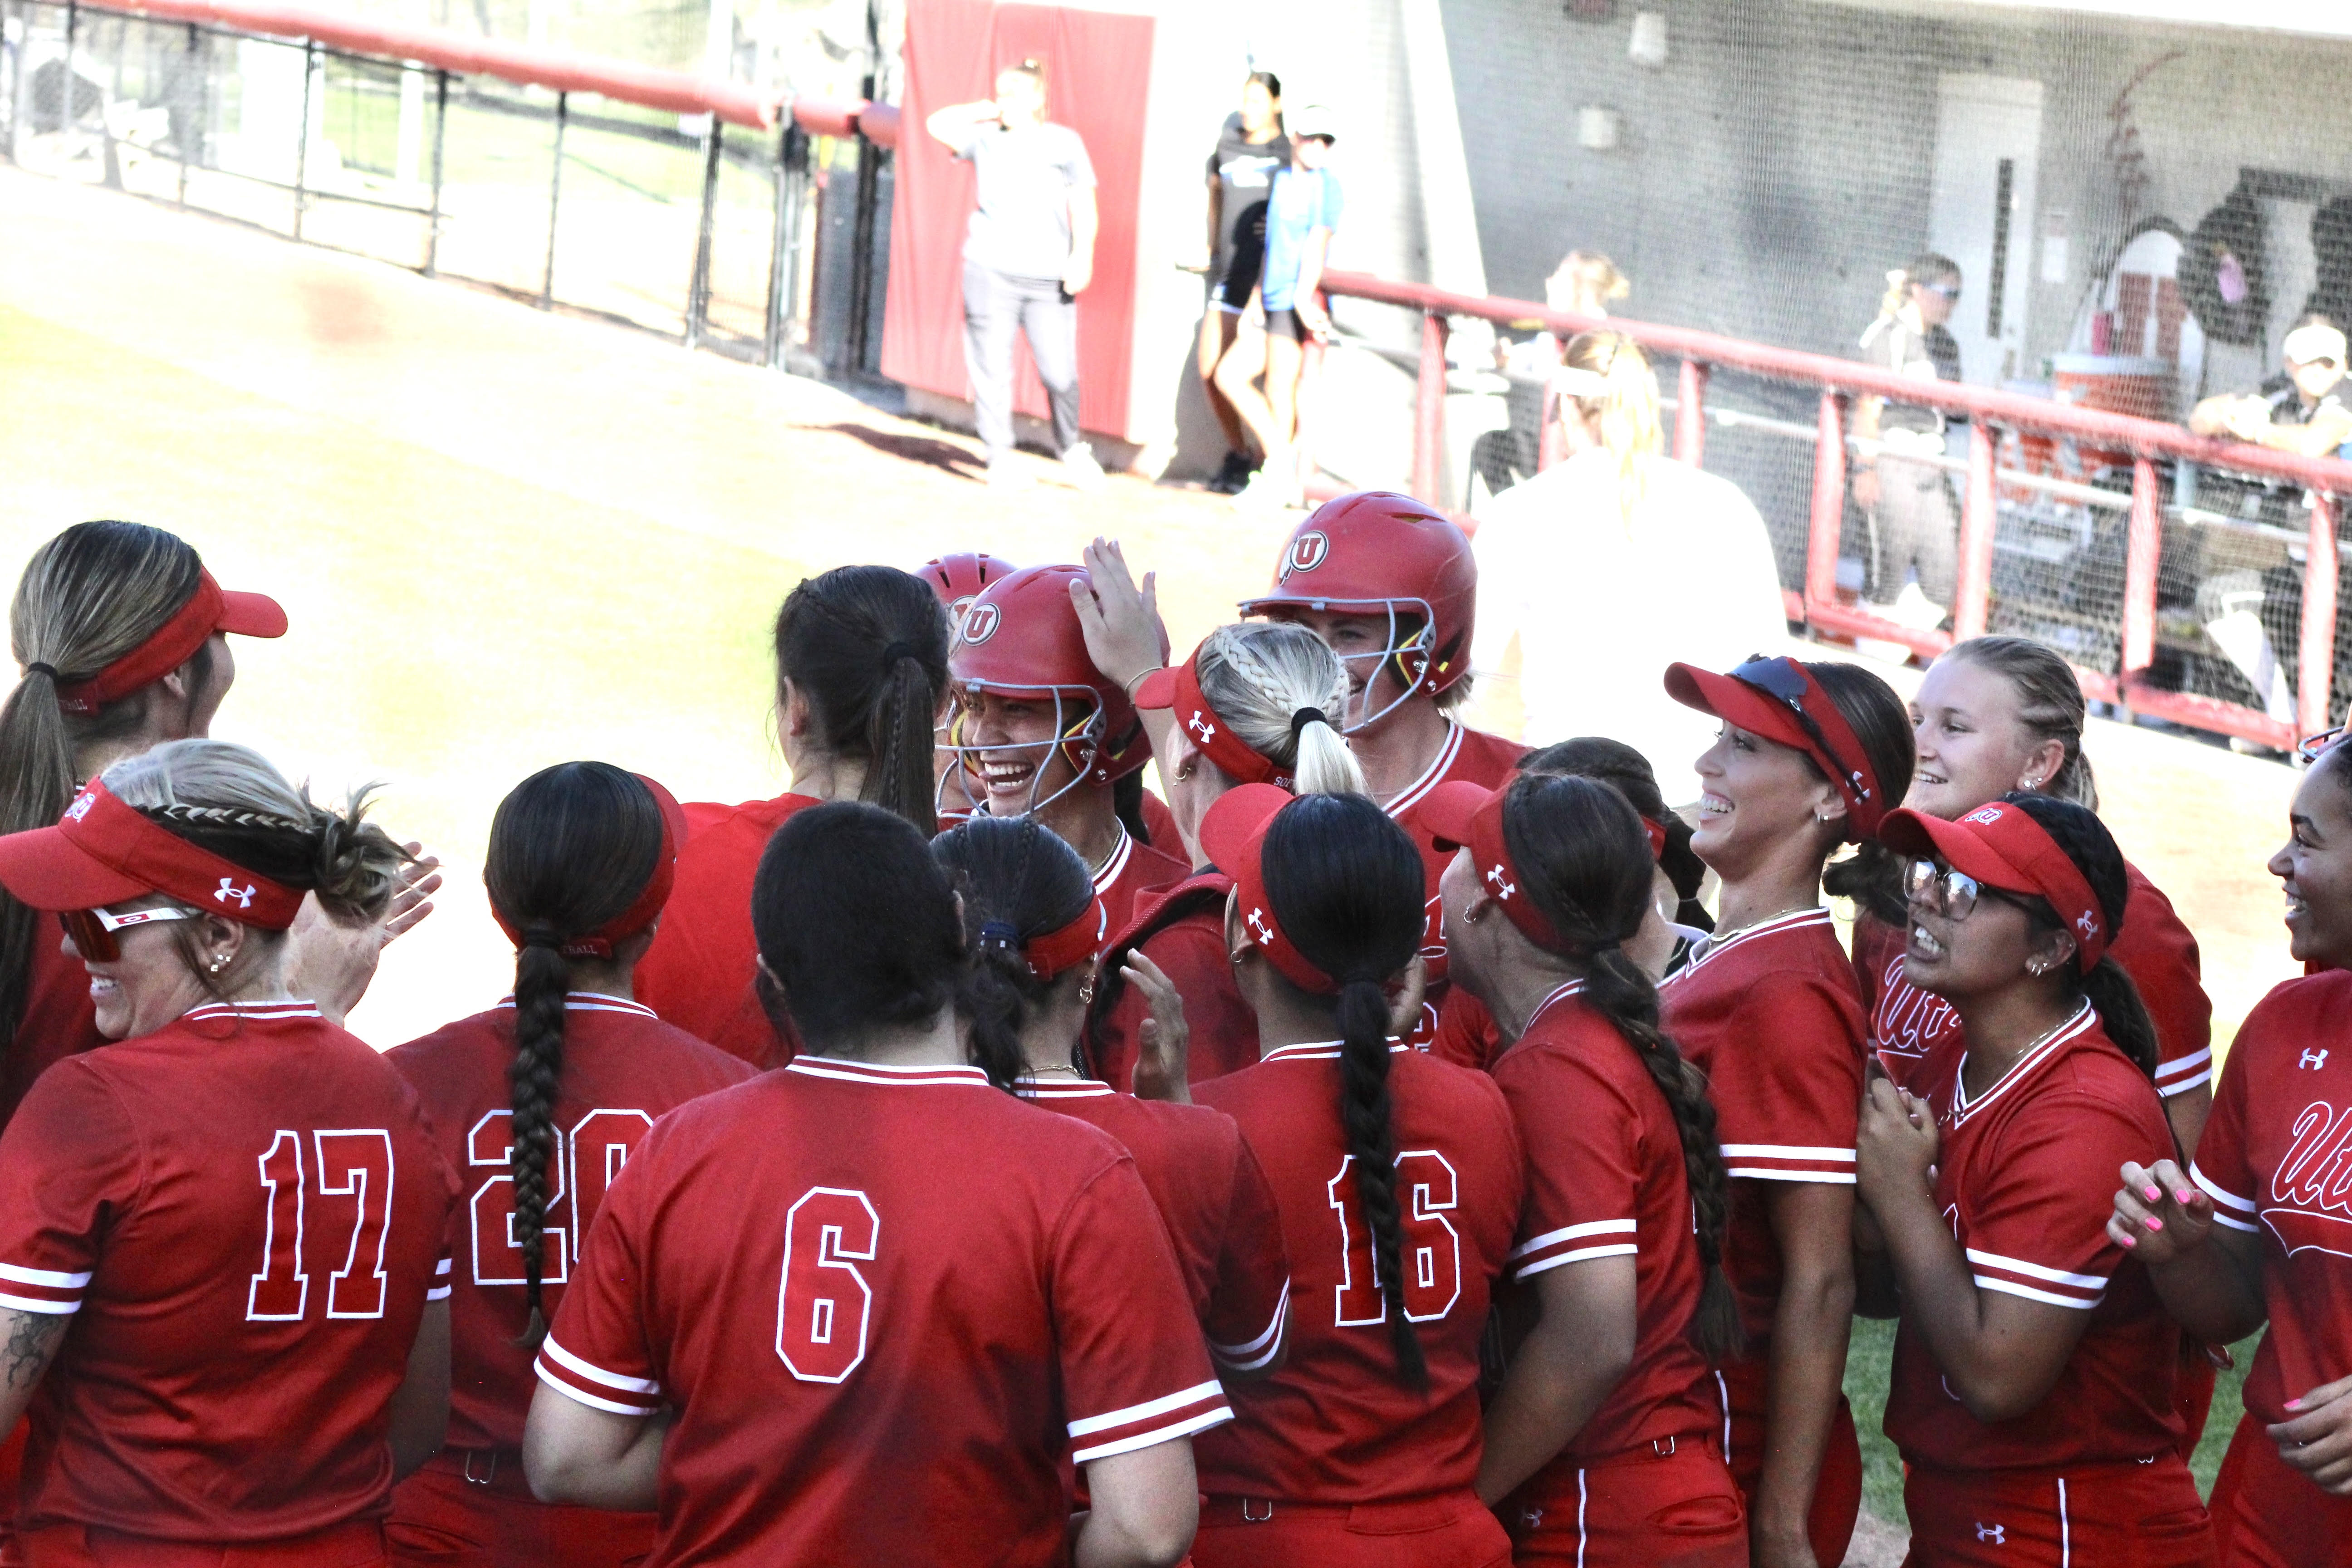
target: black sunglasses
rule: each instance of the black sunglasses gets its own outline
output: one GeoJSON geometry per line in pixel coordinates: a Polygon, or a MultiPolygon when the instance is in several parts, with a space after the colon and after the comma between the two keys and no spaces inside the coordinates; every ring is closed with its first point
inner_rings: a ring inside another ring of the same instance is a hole
{"type": "Polygon", "coordinates": [[[2347,732],[2347,726],[2341,725],[2305,737],[2296,744],[2297,758],[2305,764],[2314,763],[2342,740],[2347,732]]]}
{"type": "Polygon", "coordinates": [[[1810,689],[1803,670],[1790,658],[1756,656],[1729,672],[1732,678],[1771,697],[1788,707],[1823,757],[1831,758],[1843,772],[1857,801],[1869,801],[1873,794],[1864,773],[1843,758],[1804,705],[1810,689]]]}

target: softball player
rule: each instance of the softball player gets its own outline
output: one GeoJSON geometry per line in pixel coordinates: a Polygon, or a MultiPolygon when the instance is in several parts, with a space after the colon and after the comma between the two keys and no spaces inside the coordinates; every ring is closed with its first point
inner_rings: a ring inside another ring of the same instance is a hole
{"type": "Polygon", "coordinates": [[[1021,571],[985,588],[966,610],[950,656],[957,708],[950,736],[959,764],[942,791],[976,809],[1003,818],[1032,814],[1087,858],[1114,932],[1125,929],[1139,893],[1185,878],[1190,867],[1177,856],[1142,842],[1133,805],[1122,816],[1115,795],[1120,782],[1137,777],[1152,751],[1129,693],[1097,668],[1089,651],[1072,589],[1087,582],[1082,566],[1041,566],[1021,571]]]}
{"type": "Polygon", "coordinates": [[[1450,715],[1467,694],[1476,587],[1476,565],[1466,535],[1445,515],[1408,496],[1362,491],[1327,502],[1303,521],[1287,541],[1270,591],[1241,604],[1242,613],[1304,625],[1339,656],[1349,680],[1349,706],[1341,724],[1374,797],[1426,857],[1427,922],[1423,952],[1428,973],[1427,1012],[1412,1031],[1415,1044],[1428,1044],[1445,990],[1444,933],[1435,888],[1444,867],[1417,817],[1420,804],[1441,783],[1460,780],[1496,788],[1509,776],[1525,747],[1513,741],[1467,729],[1450,715]]]}
{"type": "Polygon", "coordinates": [[[1727,1457],[1748,1500],[1754,1559],[1769,1565],[1840,1563],[1861,1501],[1860,1451],[1841,1389],[1851,1321],[1854,1122],[1865,1058],[1864,1018],[1852,968],[1820,897],[1823,862],[1841,843],[1868,837],[1909,782],[1912,744],[1900,702],[1883,682],[1857,667],[1759,658],[1725,675],[1675,664],[1665,675],[1670,695],[1724,721],[1720,738],[1698,761],[1701,819],[1691,847],[1724,880],[1718,927],[1661,990],[1665,1029],[1708,1078],[1734,1193],[1726,1268],[1739,1298],[1748,1353],[1720,1369],[1727,1457]]]}
{"type": "Polygon", "coordinates": [[[785,1068],[677,1108],[646,1136],[612,1187],[536,1364],[541,1383],[524,1436],[525,1464],[536,1493],[551,1501],[660,1510],[658,1562],[1014,1563],[1171,1564],[1182,1557],[1198,1510],[1188,1436],[1229,1417],[1163,1227],[1130,1157],[1102,1131],[1002,1093],[969,1058],[952,1004],[965,968],[955,893],[920,834],[891,813],[835,802],[793,815],[763,853],[752,902],[764,1001],[788,1018],[802,1052],[785,1068]],[[1074,1522],[1063,1473],[1069,1463],[1085,1472],[1092,1509],[1074,1522]]]}
{"type": "Polygon", "coordinates": [[[404,1080],[374,1052],[288,990],[286,933],[309,894],[346,922],[380,919],[397,888],[403,852],[359,812],[320,809],[246,748],[189,738],[115,764],[77,796],[56,826],[0,837],[0,883],[26,906],[60,911],[109,1047],[59,1062],[36,1083],[0,1140],[0,1318],[15,1370],[0,1387],[0,1425],[13,1426],[31,1405],[31,1431],[16,1513],[22,1560],[38,1568],[159,1563],[382,1565],[389,1486],[440,1444],[448,1404],[448,1235],[456,1184],[404,1080]]]}
{"type": "MultiPolygon", "coordinates": [[[[1266,1180],[1231,1118],[1201,1106],[1140,1100],[1087,1076],[1075,1063],[1079,1027],[1095,982],[1095,957],[1106,912],[1079,857],[1032,817],[1006,821],[982,816],[943,835],[932,847],[961,896],[974,974],[965,1004],[974,1057],[994,1076],[1007,1073],[1024,1099],[1102,1129],[1129,1152],[1168,1227],[1191,1300],[1222,1375],[1230,1380],[1262,1375],[1281,1359],[1290,1286],[1279,1218],[1266,1180]]],[[[1183,1013],[1166,977],[1144,958],[1136,963],[1136,994],[1181,1038],[1183,1013]]]]}
{"type": "Polygon", "coordinates": [[[1659,1028],[1656,988],[1628,950],[1655,916],[1652,883],[1665,829],[1641,817],[1612,785],[1585,778],[1527,779],[1500,793],[1456,784],[1434,791],[1425,811],[1441,847],[1456,850],[1443,880],[1457,994],[1479,996],[1507,1038],[1493,1073],[1513,1111],[1527,1156],[1528,1202],[1509,1262],[1521,1297],[1506,1307],[1507,1373],[1488,1409],[1478,1491],[1514,1525],[1518,1563],[1740,1568],[1749,1561],[1746,1510],[1719,1449],[1720,1407],[1710,1364],[1737,1347],[1738,1310],[1721,1267],[1729,1195],[1713,1110],[1702,1081],[1659,1028]]]}
{"type": "Polygon", "coordinates": [[[653,1547],[653,1517],[545,1506],[530,1496],[519,1449],[532,1388],[530,1363],[607,1186],[656,1119],[680,1103],[753,1076],[750,1065],[661,1022],[632,996],[632,976],[673,887],[684,814],[660,784],[598,762],[549,767],[527,779],[501,802],[491,826],[485,874],[494,915],[516,950],[515,991],[502,1003],[389,1052],[425,1107],[444,1155],[464,1181],[470,1239],[455,1258],[452,1298],[452,1416],[448,1445],[395,1490],[388,1536],[395,1563],[479,1568],[635,1563],[653,1547]]]}
{"type": "Polygon", "coordinates": [[[1509,1541],[1474,1491],[1480,1447],[1477,1378],[1490,1291],[1518,1222],[1524,1168],[1509,1110],[1491,1080],[1410,1049],[1392,1038],[1392,1010],[1409,1016],[1423,900],[1421,855],[1371,802],[1350,795],[1293,798],[1268,784],[1229,790],[1202,818],[1202,847],[1235,879],[1226,932],[1241,989],[1256,1012],[1264,1058],[1258,1066],[1200,1086],[1198,1100],[1233,1116],[1266,1173],[1281,1213],[1296,1300],[1287,1363],[1267,1378],[1233,1390],[1236,1422],[1200,1440],[1202,1521],[1192,1555],[1199,1568],[1307,1563],[1347,1568],[1475,1568],[1508,1562],[1509,1541]],[[1403,979],[1406,995],[1393,1005],[1383,988],[1403,979]]]}
{"type": "Polygon", "coordinates": [[[1864,1305],[1900,1306],[1885,1428],[1906,1458],[1906,1501],[1916,1568],[2065,1568],[2077,1563],[2189,1568],[2211,1563],[2212,1533],[2180,1448],[2182,1420],[2174,1402],[2180,1336],[2139,1265],[2107,1234],[2117,1172],[2154,1163],[2172,1146],[2154,1083],[2155,1034],[2125,972],[2106,955],[2126,912],[2123,859],[2094,813],[2074,804],[2018,793],[1948,820],[1899,809],[1881,827],[1883,841],[1911,859],[1906,967],[1912,982],[1952,1003],[1960,1016],[1960,1049],[1937,1055],[1936,1079],[1919,1097],[1874,1073],[1860,1121],[1857,1173],[1868,1215],[1864,1305]]]}
{"type": "Polygon", "coordinates": [[[2340,1238],[2347,1222],[2345,1135],[2352,1120],[2352,1051],[2342,1039],[2352,964],[2352,753],[2334,744],[2339,731],[2319,738],[2291,808],[2290,837],[2269,863],[2285,890],[2292,955],[2317,972],[2273,989],[2242,1023],[2230,1049],[2210,1117],[2187,1176],[2171,1160],[2126,1165],[2108,1233],[2146,1268],[2164,1305],[2191,1334],[2225,1343],[2268,1325],[2242,1389],[2245,1409],[2210,1500],[2224,1568],[2319,1568],[2352,1560],[2352,1270],[2340,1238]]]}
{"type": "Polygon", "coordinates": [[[636,997],[667,1021],[760,1067],[788,1054],[752,990],[758,952],[749,916],[751,891],[759,858],[782,822],[824,799],[862,799],[883,805],[929,834],[935,831],[932,741],[947,699],[948,619],[925,580],[887,566],[844,566],[803,581],[785,600],[773,630],[778,675],[777,727],[793,788],[777,798],[736,805],[690,805],[685,808],[690,835],[679,853],[674,905],[635,974],[636,997]]]}

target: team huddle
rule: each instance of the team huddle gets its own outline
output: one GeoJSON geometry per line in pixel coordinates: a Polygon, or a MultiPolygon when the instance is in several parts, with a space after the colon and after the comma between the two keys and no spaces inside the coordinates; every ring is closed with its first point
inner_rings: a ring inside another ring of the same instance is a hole
{"type": "Polygon", "coordinates": [[[341,1027],[388,942],[428,913],[438,872],[350,801],[321,805],[252,750],[207,739],[244,638],[289,634],[273,600],[221,589],[184,541],[140,524],[81,523],[36,552],[12,611],[21,679],[0,716],[0,1332],[4,1562],[94,1567],[914,1563],[1469,1568],[1517,1563],[1834,1568],[1855,1529],[1863,1466],[1842,1384],[1854,1315],[1898,1320],[1885,1428],[1903,1454],[1915,1565],[2315,1568],[2352,1561],[2352,1053],[2331,1040],[2352,1001],[2352,750],[2315,737],[2279,855],[2294,953],[2309,966],[2245,1020],[2216,1089],[2196,941],[2100,823],[2074,673],[2037,643],[1991,637],[1954,645],[1906,703],[1862,666],[1760,655],[1733,669],[1592,670],[1720,721],[1686,779],[1604,735],[1530,748],[1465,727],[1477,572],[1460,528],[1402,495],[1338,499],[1295,530],[1272,580],[1181,660],[1117,544],[1026,570],[985,554],[830,570],[794,587],[775,621],[776,714],[792,793],[742,805],[681,804],[663,783],[592,760],[537,772],[498,804],[483,877],[516,967],[510,996],[381,1056],[341,1027]],[[2267,1325],[2210,1513],[2189,1475],[2221,1351],[2267,1325]],[[1850,952],[1824,896],[1853,900],[1850,952]]]}

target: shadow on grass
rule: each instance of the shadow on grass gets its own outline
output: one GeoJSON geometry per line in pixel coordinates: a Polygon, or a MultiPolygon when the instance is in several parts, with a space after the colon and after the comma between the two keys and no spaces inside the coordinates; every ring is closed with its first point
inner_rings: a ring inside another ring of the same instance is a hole
{"type": "Polygon", "coordinates": [[[844,422],[813,427],[852,437],[877,450],[899,459],[929,466],[960,478],[977,479],[985,471],[982,459],[966,448],[945,440],[877,429],[868,426],[844,422]]]}

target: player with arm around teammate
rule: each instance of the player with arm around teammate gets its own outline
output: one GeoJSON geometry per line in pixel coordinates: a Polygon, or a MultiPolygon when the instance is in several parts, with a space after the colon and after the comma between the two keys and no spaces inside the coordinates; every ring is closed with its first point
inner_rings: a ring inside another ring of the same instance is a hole
{"type": "Polygon", "coordinates": [[[2224,1568],[2323,1568],[2352,1560],[2352,1270],[2340,1238],[2352,1212],[2345,1201],[2346,1129],[2352,1124],[2352,1045],[2344,1033],[2352,972],[2352,757],[2336,731],[2317,739],[2290,809],[2290,837],[2268,864],[2284,886],[2293,956],[2318,971],[2274,988],[2249,1015],[2232,1041],[2208,1126],[2188,1173],[2177,1160],[2125,1164],[2108,1233],[2146,1268],[2165,1308],[2190,1331],[2212,1342],[2229,1342],[2268,1326],[2243,1387],[2245,1411],[2211,1499],[2224,1568]]]}
{"type": "MultiPolygon", "coordinates": [[[[1033,818],[979,817],[935,839],[932,853],[950,872],[962,903],[971,968],[964,1004],[974,1057],[994,1076],[1007,1073],[1024,1099],[1097,1127],[1129,1150],[1169,1229],[1191,1301],[1222,1376],[1229,1382],[1264,1375],[1280,1362],[1288,1311],[1289,1279],[1279,1215],[1262,1172],[1231,1118],[1203,1107],[1138,1099],[1085,1073],[1076,1064],[1079,1030],[1095,981],[1095,952],[1107,915],[1078,856],[1033,818]]],[[[1150,959],[1138,957],[1136,991],[1181,1054],[1184,1029],[1182,1006],[1150,959]]]]}
{"type": "Polygon", "coordinates": [[[1852,967],[1821,898],[1824,862],[1842,843],[1869,837],[1909,782],[1912,743],[1901,702],[1881,679],[1856,666],[1759,658],[1720,675],[1678,663],[1667,671],[1668,694],[1722,721],[1717,742],[1697,760],[1701,817],[1691,847],[1723,880],[1717,927],[1660,990],[1665,1028],[1708,1079],[1733,1188],[1726,1269],[1739,1298],[1747,1352],[1719,1369],[1728,1462],[1747,1498],[1754,1561],[1776,1568],[1828,1568],[1843,1561],[1861,1500],[1860,1450],[1842,1388],[1853,1310],[1853,1132],[1865,1059],[1864,1016],[1852,967]]]}
{"type": "Polygon", "coordinates": [[[388,1533],[395,1564],[517,1568],[537,1563],[617,1567],[642,1560],[653,1544],[652,1517],[550,1507],[531,1497],[519,1454],[536,1352],[606,1187],[656,1119],[679,1103],[753,1076],[749,1064],[663,1023],[632,996],[632,976],[670,894],[685,825],[679,806],[658,783],[599,762],[562,763],[528,777],[500,803],[491,826],[485,872],[493,914],[517,951],[514,992],[504,1002],[389,1052],[421,1100],[445,1155],[463,1177],[469,1214],[452,1274],[452,1417],[448,1446],[396,1489],[388,1533]]]}
{"type": "Polygon", "coordinates": [[[1496,793],[1464,784],[1440,786],[1425,813],[1441,847],[1457,850],[1443,879],[1457,986],[1484,999],[1509,1042],[1492,1071],[1512,1110],[1527,1155],[1528,1201],[1509,1262],[1537,1320],[1512,1343],[1519,1314],[1506,1307],[1506,1376],[1487,1412],[1478,1492],[1513,1525],[1518,1563],[1743,1568],[1749,1559],[1745,1508],[1720,1451],[1720,1407],[1710,1366],[1738,1348],[1738,1310],[1721,1266],[1729,1194],[1705,1082],[1659,1028],[1655,984],[1627,951],[1657,919],[1652,897],[1655,847],[1664,835],[1606,783],[1572,778],[1525,778],[1496,793]]]}
{"type": "Polygon", "coordinates": [[[1423,889],[1420,853],[1372,802],[1351,794],[1292,797],[1266,784],[1230,790],[1203,818],[1203,846],[1235,881],[1226,932],[1240,987],[1258,1015],[1260,1065],[1201,1086],[1197,1098],[1234,1117],[1266,1173],[1281,1212],[1294,1288],[1289,1360],[1272,1376],[1233,1391],[1237,1420],[1200,1441],[1203,1519],[1192,1556],[1201,1568],[1309,1563],[1340,1568],[1486,1568],[1509,1561],[1509,1540],[1474,1490],[1480,1445],[1477,1376],[1490,1293],[1517,1222],[1524,1178],[1517,1133],[1501,1094],[1486,1077],[1436,1060],[1393,1037],[1398,1015],[1411,1016],[1423,889]]]}
{"type": "Polygon", "coordinates": [[[1880,835],[1911,863],[1907,973],[1958,1010],[1962,1049],[1938,1058],[1936,1080],[1916,1096],[1874,1072],[1861,1114],[1859,1193],[1874,1222],[1867,1296],[1893,1296],[1901,1314],[1885,1427],[1904,1456],[1912,1561],[1919,1568],[2062,1568],[2070,1563],[2132,1563],[2137,1568],[2191,1568],[2212,1562],[2210,1525],[2180,1449],[2182,1418],[2174,1401],[2180,1337],[2139,1265],[2106,1234],[2117,1170],[2152,1163],[2172,1146],[2154,1085],[2154,1030],[2108,945],[2126,913],[2123,858],[2095,815],[2074,804],[2015,793],[1948,821],[1905,809],[1890,816],[1880,835]]]}
{"type": "Polygon", "coordinates": [[[37,1083],[0,1139],[0,1329],[9,1347],[0,1422],[12,1426],[30,1404],[32,1429],[16,1509],[22,1560],[36,1567],[231,1562],[381,1565],[390,1486],[439,1446],[448,1407],[448,1252],[455,1182],[400,1074],[285,985],[286,932],[308,894],[347,921],[380,920],[398,884],[404,853],[353,805],[341,813],[315,805],[254,752],[216,742],[182,739],[115,764],[78,796],[56,826],[0,837],[0,883],[30,907],[61,911],[110,1046],[56,1065],[37,1083]]]}
{"type": "Polygon", "coordinates": [[[526,1471],[541,1500],[660,1511],[654,1563],[903,1563],[1168,1568],[1184,1556],[1197,1511],[1189,1436],[1229,1416],[1161,1224],[1130,1157],[1099,1130],[1024,1104],[971,1064],[952,1005],[966,961],[956,897],[921,834],[880,808],[838,802],[795,813],[765,851],[752,897],[763,996],[803,1048],[787,1067],[677,1108],[645,1137],[613,1186],[536,1365],[541,1383],[524,1436],[526,1471]],[[1093,1507],[1073,1526],[1063,1468],[1084,1470],[1093,1507]]]}
{"type": "Polygon", "coordinates": [[[788,1054],[753,991],[758,952],[750,917],[751,891],[759,858],[776,828],[797,811],[823,801],[858,800],[878,805],[908,819],[928,837],[936,830],[932,756],[936,728],[948,700],[948,620],[929,584],[914,574],[882,565],[852,565],[803,580],[784,601],[772,631],[777,670],[776,727],[792,784],[783,795],[738,805],[690,805],[685,807],[691,833],[680,852],[673,902],[634,979],[637,997],[666,1021],[762,1068],[788,1054]]]}

